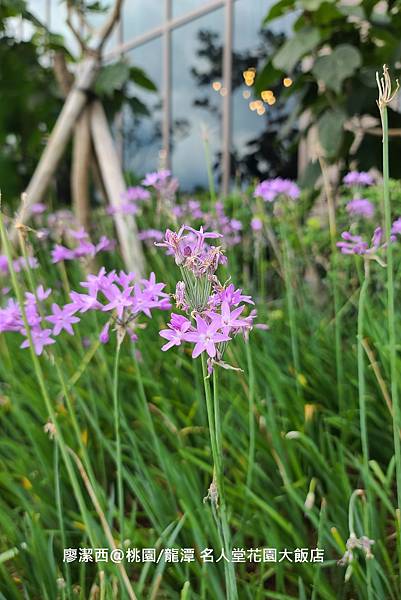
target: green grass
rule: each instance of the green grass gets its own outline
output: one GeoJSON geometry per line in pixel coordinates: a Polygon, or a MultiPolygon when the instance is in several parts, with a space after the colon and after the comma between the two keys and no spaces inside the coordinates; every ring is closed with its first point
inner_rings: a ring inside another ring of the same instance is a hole
{"type": "MultiPolygon", "coordinates": [[[[158,331],[168,319],[164,312],[156,312],[134,347],[127,338],[122,344],[118,364],[118,389],[115,376],[116,338],[104,347],[97,340],[101,326],[91,313],[83,317],[77,336],[61,336],[34,367],[29,351],[19,349],[20,337],[11,333],[0,335],[0,599],[129,598],[123,576],[114,563],[63,563],[63,547],[109,547],[108,527],[118,548],[194,548],[197,559],[191,563],[124,563],[133,590],[138,599],[226,599],[224,563],[201,563],[200,550],[213,547],[219,557],[222,544],[209,502],[203,503],[214,474],[201,365],[190,357],[189,349],[177,348],[163,354],[158,331]],[[95,505],[70,449],[79,457],[99,506],[95,505]],[[43,428],[52,413],[60,431],[52,440],[43,428]],[[116,445],[114,407],[119,408],[120,447],[116,445]],[[38,382],[38,372],[43,374],[45,395],[38,382]]],[[[230,271],[236,284],[257,297],[258,321],[269,324],[269,331],[253,329],[248,346],[240,337],[230,343],[225,360],[243,372],[219,370],[219,396],[225,501],[232,548],[325,548],[324,563],[235,563],[236,583],[240,600],[307,598],[311,599],[368,598],[368,571],[362,551],[356,551],[351,569],[337,565],[349,536],[349,501],[354,490],[368,486],[368,508],[363,495],[353,502],[353,526],[358,537],[365,534],[367,509],[372,523],[368,535],[375,540],[369,571],[371,598],[397,600],[401,591],[397,553],[397,502],[392,417],[382,389],[390,390],[390,357],[386,324],[386,272],[378,264],[372,264],[363,323],[363,336],[377,364],[359,354],[364,363],[366,427],[369,450],[368,469],[362,455],[359,412],[357,314],[362,260],[341,256],[335,261],[337,303],[341,312],[343,401],[338,401],[336,335],[332,293],[330,236],[325,222],[314,229],[306,219],[307,200],[300,202],[293,224],[286,229],[292,280],[282,281],[279,262],[268,243],[264,246],[262,267],[254,257],[254,240],[247,230],[244,244],[229,251],[229,269],[220,276],[223,281],[230,271]],[[310,277],[311,268],[317,273],[317,280],[310,277]],[[297,347],[294,366],[294,334],[297,347]]],[[[153,247],[147,251],[148,269],[168,283],[171,293],[179,274],[172,259],[153,247]]],[[[66,298],[59,270],[50,266],[44,249],[37,249],[42,269],[33,272],[36,283],[45,283],[66,298]]],[[[400,334],[400,249],[394,245],[395,327],[400,334]]],[[[227,205],[247,223],[249,208],[238,195],[227,200],[227,205]]],[[[68,284],[75,290],[85,274],[76,266],[67,265],[68,284]]],[[[278,219],[269,218],[281,253],[283,248],[278,219]]],[[[396,362],[397,386],[401,379],[398,336],[396,362]]],[[[108,259],[110,268],[120,266],[117,253],[108,259]]],[[[23,273],[17,279],[24,290],[30,285],[23,273]]],[[[346,219],[340,209],[336,217],[344,224],[346,219]]]]}

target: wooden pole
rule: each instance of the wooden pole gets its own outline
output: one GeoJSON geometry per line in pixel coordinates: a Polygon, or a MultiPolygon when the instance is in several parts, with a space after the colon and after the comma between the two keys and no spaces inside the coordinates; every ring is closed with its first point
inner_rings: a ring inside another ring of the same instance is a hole
{"type": "Polygon", "coordinates": [[[92,137],[98,162],[110,204],[113,208],[117,209],[114,218],[122,254],[127,267],[135,271],[138,276],[143,275],[144,269],[144,259],[141,245],[138,238],[135,220],[131,215],[123,215],[120,211],[122,197],[126,189],[125,183],[118,155],[111,134],[103,107],[100,102],[94,101],[91,107],[91,116],[90,120],[92,137]]]}
{"type": "Polygon", "coordinates": [[[90,200],[89,189],[92,146],[90,128],[90,110],[85,108],[79,118],[74,131],[72,159],[71,178],[72,201],[75,215],[79,224],[88,232],[90,225],[90,200]]]}
{"type": "MultiPolygon", "coordinates": [[[[26,201],[20,209],[16,216],[15,223],[23,223],[29,217],[31,205],[41,201],[60,160],[64,152],[73,130],[81,113],[87,102],[87,92],[91,87],[96,77],[98,69],[98,59],[94,56],[89,56],[81,63],[75,83],[68,96],[33,176],[25,192],[26,196],[26,201]]],[[[17,233],[15,227],[10,233],[11,240],[15,241],[17,233]]]]}

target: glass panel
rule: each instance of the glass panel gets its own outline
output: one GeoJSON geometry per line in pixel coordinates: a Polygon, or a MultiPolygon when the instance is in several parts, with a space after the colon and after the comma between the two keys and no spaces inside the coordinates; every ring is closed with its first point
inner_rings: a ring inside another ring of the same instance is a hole
{"type": "Polygon", "coordinates": [[[53,33],[62,35],[69,50],[75,55],[79,55],[80,50],[77,41],[66,24],[67,13],[65,4],[60,4],[60,0],[51,0],[50,5],[49,17],[50,23],[50,29],[53,33]]]}
{"type": "Polygon", "coordinates": [[[193,10],[198,8],[203,5],[205,5],[205,0],[172,0],[172,14],[173,18],[183,15],[193,10]]]}
{"type": "Polygon", "coordinates": [[[283,166],[283,157],[276,154],[275,145],[276,135],[280,127],[279,122],[286,116],[279,104],[271,105],[264,103],[259,110],[251,110],[250,103],[260,99],[255,96],[251,87],[245,84],[242,73],[250,67],[258,69],[263,66],[274,38],[288,28],[290,22],[287,17],[277,20],[269,30],[261,32],[261,24],[273,1],[259,0],[237,0],[234,4],[234,15],[232,101],[232,134],[234,161],[233,168],[246,179],[255,176],[274,176],[283,166]]]}
{"type": "Polygon", "coordinates": [[[141,34],[162,24],[164,17],[164,0],[130,0],[124,3],[123,8],[123,17],[124,41],[127,41],[141,34]]]}
{"type": "MultiPolygon", "coordinates": [[[[107,53],[108,50],[111,50],[122,41],[121,30],[120,31],[121,26],[120,22],[117,22],[108,38],[104,48],[103,52],[107,53]]],[[[92,27],[96,28],[100,28],[107,18],[108,12],[107,10],[106,12],[96,13],[97,12],[89,13],[88,17],[88,21],[92,27]]]]}
{"type": "MultiPolygon", "coordinates": [[[[141,176],[150,171],[156,170],[159,166],[159,152],[162,146],[161,127],[162,114],[160,93],[152,93],[135,86],[131,95],[135,95],[147,108],[150,114],[146,116],[134,113],[128,107],[124,115],[124,158],[125,168],[134,172],[136,176],[141,176]]],[[[161,91],[162,81],[162,38],[157,38],[131,51],[128,56],[132,65],[142,68],[146,74],[161,91]]]]}
{"type": "Polygon", "coordinates": [[[43,23],[45,23],[47,18],[46,4],[46,0],[27,0],[27,7],[29,11],[43,23]]]}
{"type": "Polygon", "coordinates": [[[213,163],[217,162],[218,155],[221,151],[221,129],[222,87],[215,91],[212,86],[216,81],[221,87],[222,69],[222,38],[224,14],[221,8],[177,29],[172,32],[172,114],[173,124],[172,147],[172,165],[174,175],[179,178],[182,188],[190,190],[197,186],[207,187],[207,171],[202,139],[202,131],[207,130],[213,163]]]}
{"type": "MultiPolygon", "coordinates": [[[[15,35],[25,41],[30,40],[35,31],[35,30],[30,21],[17,18],[9,19],[10,31],[15,33],[15,35]]],[[[46,8],[46,0],[27,0],[27,9],[42,23],[46,25],[48,14],[46,8]]]]}

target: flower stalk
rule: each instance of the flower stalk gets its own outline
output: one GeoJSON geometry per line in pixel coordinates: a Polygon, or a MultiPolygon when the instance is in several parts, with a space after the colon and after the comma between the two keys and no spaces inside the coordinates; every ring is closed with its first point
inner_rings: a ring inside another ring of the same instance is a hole
{"type": "Polygon", "coordinates": [[[385,225],[385,232],[387,244],[387,311],[390,363],[391,385],[391,394],[393,409],[393,430],[396,470],[397,494],[397,502],[398,510],[401,510],[401,449],[399,433],[401,426],[401,412],[397,380],[397,360],[394,302],[394,272],[392,243],[390,243],[392,222],[389,186],[389,147],[387,106],[392,101],[399,89],[398,80],[394,89],[386,66],[383,66],[383,77],[376,76],[379,91],[379,95],[377,103],[379,108],[383,134],[383,190],[385,225]]]}
{"type": "Polygon", "coordinates": [[[237,600],[238,597],[234,567],[230,559],[231,555],[231,544],[229,527],[228,523],[224,489],[223,466],[223,455],[221,425],[220,420],[220,410],[218,392],[218,376],[215,369],[213,373],[213,399],[211,392],[210,380],[205,356],[202,353],[202,369],[206,404],[212,453],[213,467],[213,479],[207,497],[211,501],[212,509],[215,518],[220,540],[226,556],[230,562],[224,561],[224,565],[227,600],[237,600]]]}

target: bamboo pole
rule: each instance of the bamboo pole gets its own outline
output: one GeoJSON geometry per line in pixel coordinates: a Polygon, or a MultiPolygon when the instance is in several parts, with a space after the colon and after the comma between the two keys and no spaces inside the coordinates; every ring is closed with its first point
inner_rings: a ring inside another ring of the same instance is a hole
{"type": "Polygon", "coordinates": [[[119,159],[113,141],[103,107],[99,101],[94,101],[91,108],[91,116],[90,120],[92,137],[98,162],[108,197],[111,206],[117,210],[114,216],[117,233],[119,240],[122,254],[127,267],[134,270],[137,275],[143,275],[144,265],[144,259],[141,245],[137,235],[137,228],[134,218],[130,215],[123,215],[119,210],[126,187],[119,159]]]}
{"type": "Polygon", "coordinates": [[[90,200],[89,191],[91,156],[90,110],[86,107],[80,116],[75,128],[74,134],[72,158],[71,178],[72,200],[75,215],[79,224],[89,231],[90,223],[90,200]]]}

